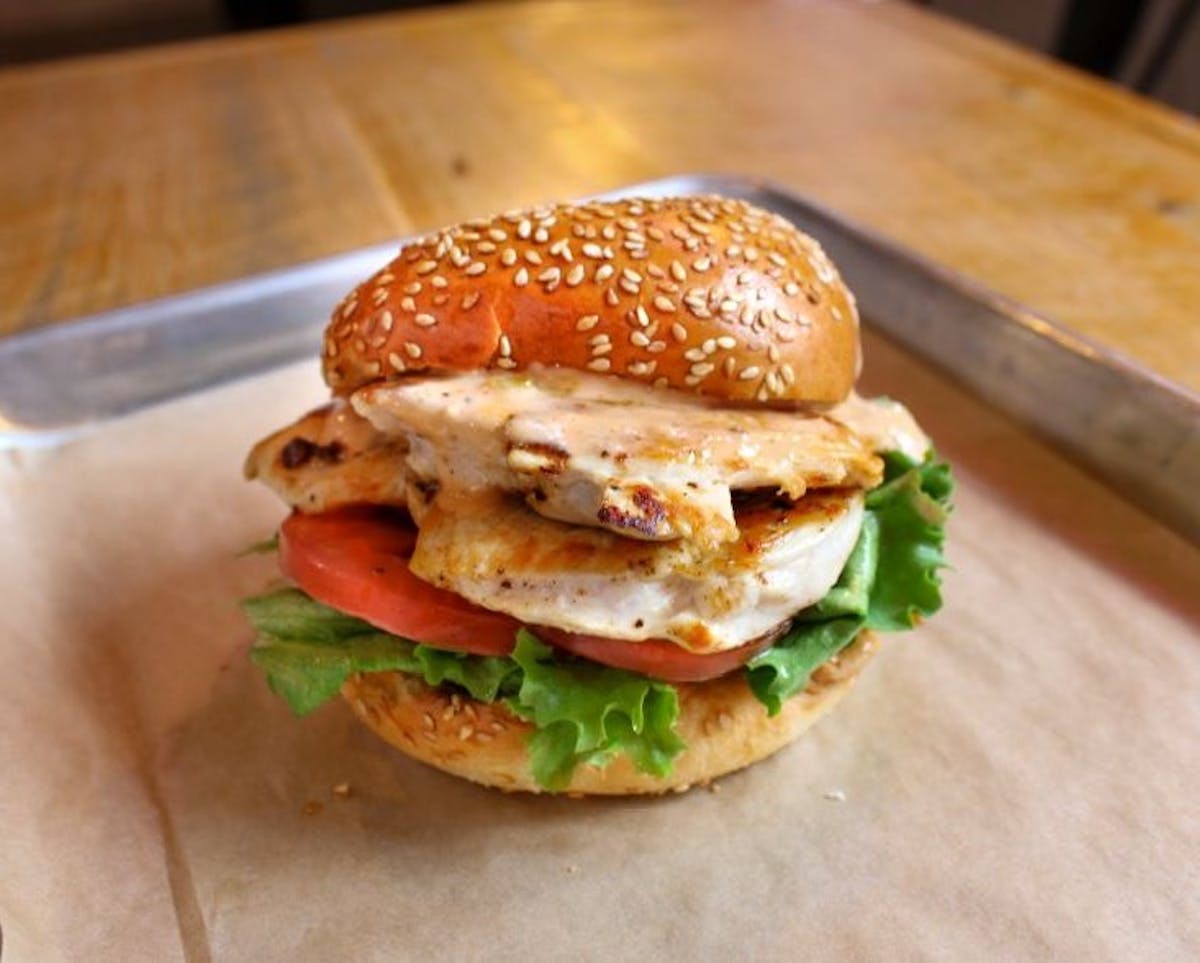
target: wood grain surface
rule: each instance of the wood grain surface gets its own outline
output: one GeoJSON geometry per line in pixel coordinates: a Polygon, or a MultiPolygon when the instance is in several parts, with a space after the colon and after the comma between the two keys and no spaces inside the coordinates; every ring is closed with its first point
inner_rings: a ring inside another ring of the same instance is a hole
{"type": "Polygon", "coordinates": [[[497,208],[594,191],[673,172],[724,171],[771,177],[938,259],[1195,389],[1200,389],[1200,128],[1183,117],[909,6],[828,0],[637,2],[633,0],[568,0],[446,8],[0,71],[0,334],[311,259],[497,208]]]}

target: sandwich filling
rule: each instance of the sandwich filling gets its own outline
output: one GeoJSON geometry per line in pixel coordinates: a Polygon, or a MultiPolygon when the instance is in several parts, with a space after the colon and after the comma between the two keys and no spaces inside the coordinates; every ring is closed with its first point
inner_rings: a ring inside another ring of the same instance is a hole
{"type": "Polygon", "coordinates": [[[812,671],[868,628],[905,629],[940,606],[938,571],[951,476],[907,411],[893,401],[852,398],[832,408],[790,411],[730,407],[702,397],[555,368],[519,374],[495,371],[371,384],[259,442],[248,458],[245,473],[272,486],[298,513],[283,527],[283,568],[300,585],[246,603],[261,639],[253,655],[296,711],[306,711],[333,695],[351,672],[403,671],[508,707],[537,726],[530,752],[535,775],[548,789],[564,785],[575,765],[626,752],[646,771],[665,772],[681,747],[672,736],[673,679],[693,681],[741,670],[769,713],[805,686],[812,671]]]}

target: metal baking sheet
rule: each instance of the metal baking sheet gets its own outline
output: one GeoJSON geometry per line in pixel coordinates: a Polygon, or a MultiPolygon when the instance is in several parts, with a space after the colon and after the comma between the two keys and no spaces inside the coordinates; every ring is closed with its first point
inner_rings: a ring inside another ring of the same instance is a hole
{"type": "MultiPolygon", "coordinates": [[[[1044,436],[1133,501],[1195,541],[1200,538],[1200,400],[1197,395],[1007,299],[793,193],[764,182],[734,176],[681,175],[621,188],[604,197],[715,193],[739,197],[778,212],[821,241],[855,291],[866,322],[1044,436]]],[[[129,307],[0,341],[0,448],[53,444],[105,421],[182,394],[315,356],[330,308],[348,289],[391,257],[398,244],[389,243],[187,294],[129,307]]]]}

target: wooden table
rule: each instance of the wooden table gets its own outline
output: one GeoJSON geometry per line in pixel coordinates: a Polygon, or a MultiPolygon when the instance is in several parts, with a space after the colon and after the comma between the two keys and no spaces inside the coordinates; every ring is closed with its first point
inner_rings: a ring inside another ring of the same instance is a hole
{"type": "Polygon", "coordinates": [[[677,171],[728,171],[772,177],[986,283],[1195,389],[1200,389],[1200,129],[1186,118],[912,7],[891,3],[780,0],[658,3],[629,0],[570,0],[442,8],[0,72],[0,332],[9,332],[329,254],[491,209],[574,195],[677,171]]]}

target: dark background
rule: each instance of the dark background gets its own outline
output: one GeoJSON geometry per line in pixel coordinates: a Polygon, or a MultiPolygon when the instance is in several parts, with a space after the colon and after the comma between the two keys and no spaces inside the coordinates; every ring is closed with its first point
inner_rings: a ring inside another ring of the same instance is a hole
{"type": "MultiPolygon", "coordinates": [[[[1200,0],[909,0],[1051,55],[1139,91],[1194,115],[1200,111],[1200,0]]],[[[240,31],[266,29],[289,24],[423,6],[448,5],[456,0],[27,0],[0,0],[0,64],[28,62],[240,31]]]]}

